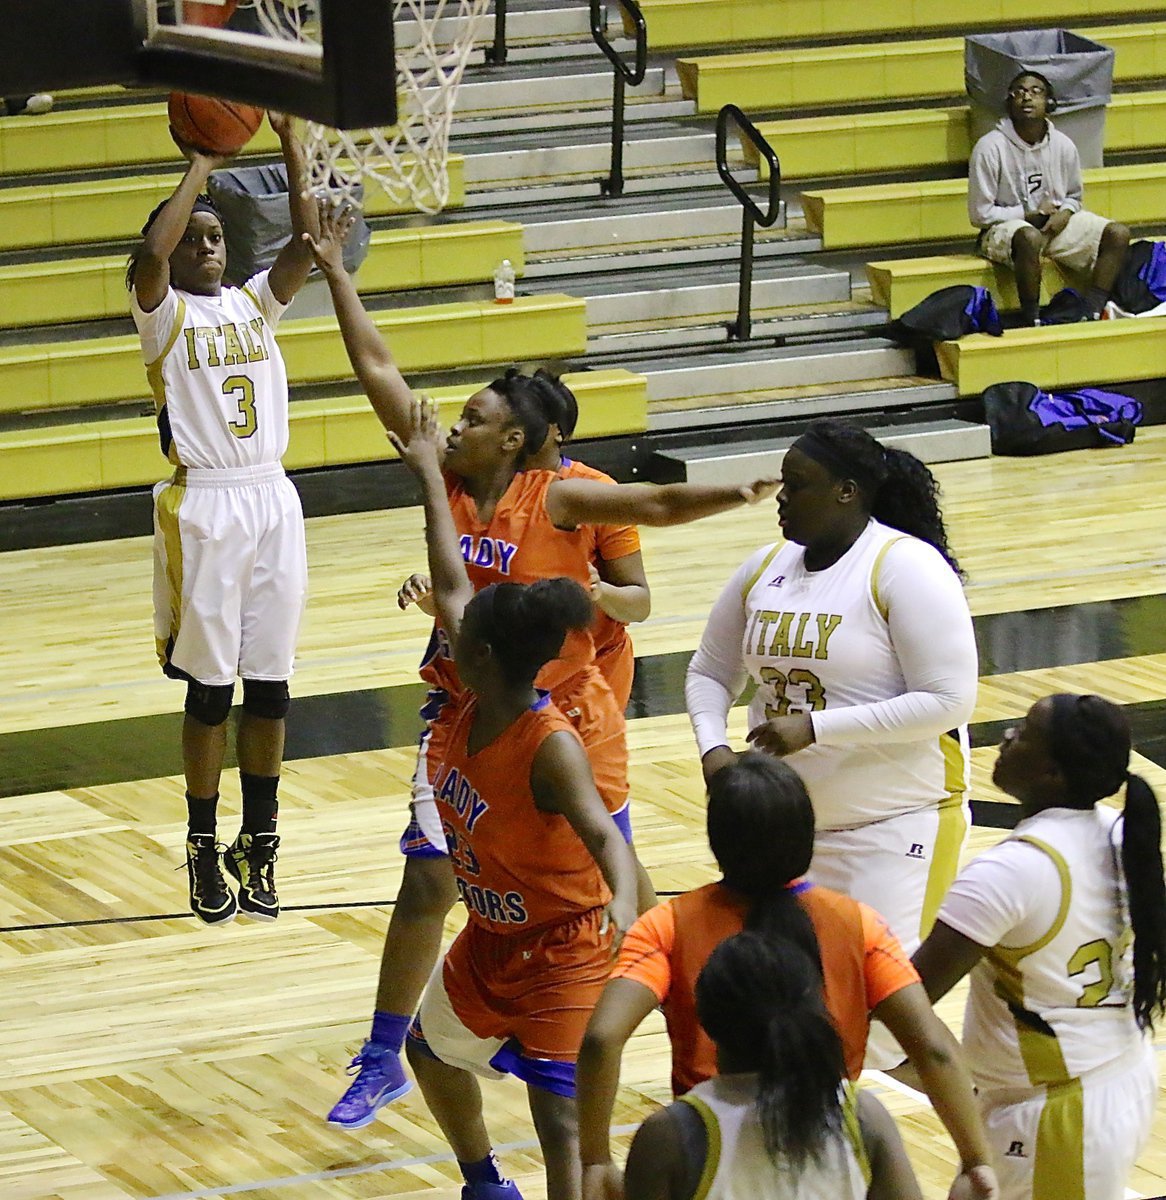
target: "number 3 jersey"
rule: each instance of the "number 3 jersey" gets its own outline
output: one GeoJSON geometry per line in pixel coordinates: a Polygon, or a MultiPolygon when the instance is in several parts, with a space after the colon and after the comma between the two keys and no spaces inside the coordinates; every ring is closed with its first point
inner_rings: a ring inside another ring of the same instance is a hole
{"type": "Polygon", "coordinates": [[[989,950],[972,972],[963,1039],[970,1067],[979,1087],[994,1089],[1061,1083],[1118,1060],[1142,1040],[1132,1011],[1132,941],[1119,856],[1121,828],[1119,811],[1100,803],[1090,810],[1048,809],[1020,822],[1011,836],[974,859],[957,878],[944,901],[937,919],[989,950]]]}
{"type": "Polygon", "coordinates": [[[288,395],[286,369],[273,332],[285,309],[271,292],[267,270],[249,279],[241,288],[224,287],[218,296],[204,296],[169,288],[162,303],[149,313],[141,310],[132,294],[131,311],[138,330],[154,400],[163,452],[174,464],[200,469],[228,469],[280,462],[288,444],[288,395]]]}

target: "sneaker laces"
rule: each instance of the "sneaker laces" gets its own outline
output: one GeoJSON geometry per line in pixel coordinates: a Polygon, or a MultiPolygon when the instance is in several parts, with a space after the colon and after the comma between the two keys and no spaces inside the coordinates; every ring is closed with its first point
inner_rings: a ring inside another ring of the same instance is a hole
{"type": "Polygon", "coordinates": [[[213,841],[194,843],[195,849],[192,855],[188,847],[186,862],[176,869],[181,871],[189,865],[193,866],[196,895],[201,899],[223,894],[227,891],[220,867],[220,856],[227,848],[221,844],[213,841]]]}
{"type": "Polygon", "coordinates": [[[278,839],[265,839],[261,842],[257,837],[253,837],[249,848],[246,852],[249,872],[248,886],[254,891],[258,883],[258,890],[274,893],[275,889],[274,878],[274,865],[278,858],[278,839]]]}
{"type": "Polygon", "coordinates": [[[362,1072],[366,1064],[371,1065],[384,1057],[383,1053],[380,1054],[369,1052],[363,1047],[352,1059],[347,1069],[348,1075],[357,1076],[362,1072]]]}

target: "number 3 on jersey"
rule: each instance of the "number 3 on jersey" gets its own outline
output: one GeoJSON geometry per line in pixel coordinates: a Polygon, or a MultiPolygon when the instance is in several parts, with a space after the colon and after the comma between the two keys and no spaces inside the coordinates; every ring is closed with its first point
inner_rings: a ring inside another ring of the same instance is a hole
{"type": "Polygon", "coordinates": [[[238,439],[246,439],[253,435],[257,428],[257,418],[255,408],[254,386],[251,379],[244,375],[232,375],[225,380],[222,386],[223,395],[236,398],[238,410],[237,415],[228,422],[231,431],[238,439]]]}
{"type": "Polygon", "coordinates": [[[760,672],[761,681],[772,688],[774,693],[774,703],[766,705],[765,714],[767,718],[782,717],[794,712],[808,712],[826,708],[826,698],[824,688],[818,676],[811,671],[800,668],[791,669],[787,674],[774,667],[765,667],[760,672]],[[787,693],[790,687],[803,689],[801,701],[787,693]]]}

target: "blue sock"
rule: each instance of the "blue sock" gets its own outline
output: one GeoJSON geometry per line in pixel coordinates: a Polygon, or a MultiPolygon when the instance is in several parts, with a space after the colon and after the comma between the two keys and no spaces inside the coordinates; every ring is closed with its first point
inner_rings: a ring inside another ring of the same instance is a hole
{"type": "Polygon", "coordinates": [[[408,1026],[412,1016],[377,1010],[374,1014],[370,1039],[375,1044],[386,1047],[393,1052],[400,1054],[408,1026]]]}
{"type": "Polygon", "coordinates": [[[505,1182],[505,1178],[501,1174],[498,1162],[492,1150],[486,1157],[479,1161],[470,1163],[463,1162],[459,1160],[458,1164],[466,1183],[472,1186],[481,1183],[501,1184],[505,1182]]]}

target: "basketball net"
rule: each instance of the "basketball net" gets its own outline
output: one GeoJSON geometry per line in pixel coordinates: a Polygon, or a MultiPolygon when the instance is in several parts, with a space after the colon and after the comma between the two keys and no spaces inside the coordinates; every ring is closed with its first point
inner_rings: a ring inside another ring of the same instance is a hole
{"type": "MultiPolygon", "coordinates": [[[[394,6],[399,120],[394,127],[341,131],[309,121],[303,137],[311,190],[355,202],[359,186],[370,181],[381,187],[396,205],[410,206],[427,213],[437,213],[448,203],[450,190],[448,173],[449,135],[458,88],[489,0],[384,0],[394,6]]],[[[320,41],[314,3],[291,0],[251,0],[259,21],[269,36],[302,41],[320,41]]]]}

